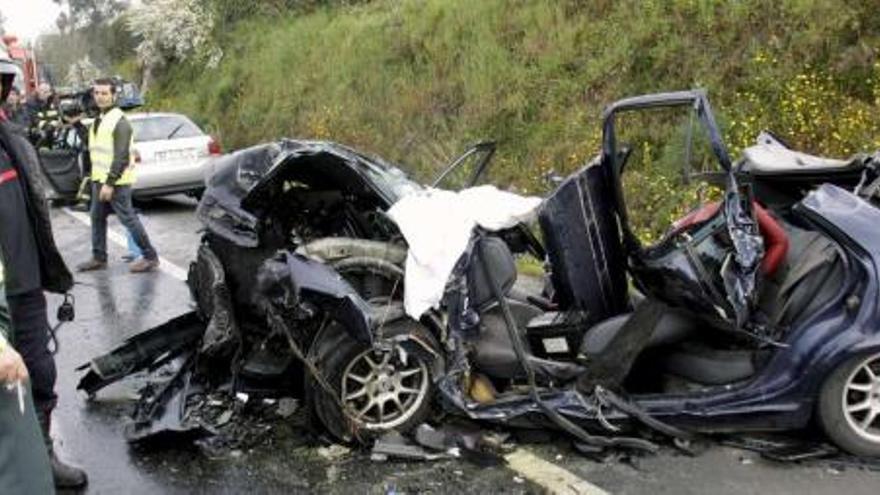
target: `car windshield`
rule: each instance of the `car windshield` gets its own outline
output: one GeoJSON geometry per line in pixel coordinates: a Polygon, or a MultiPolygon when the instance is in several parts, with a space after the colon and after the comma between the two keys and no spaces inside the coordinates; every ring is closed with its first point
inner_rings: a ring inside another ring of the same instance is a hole
{"type": "Polygon", "coordinates": [[[188,119],[182,116],[172,116],[153,116],[149,117],[132,119],[131,121],[134,133],[134,138],[135,142],[157,141],[161,140],[194,137],[203,135],[203,132],[193,123],[188,119]]]}

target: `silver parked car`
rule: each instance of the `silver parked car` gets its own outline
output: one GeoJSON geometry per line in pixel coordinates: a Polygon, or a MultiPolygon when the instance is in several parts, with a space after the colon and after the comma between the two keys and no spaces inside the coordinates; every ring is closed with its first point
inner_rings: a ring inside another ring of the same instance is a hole
{"type": "Polygon", "coordinates": [[[210,171],[210,164],[214,157],[222,153],[217,140],[204,132],[185,115],[170,113],[136,113],[129,116],[134,132],[134,149],[136,180],[133,189],[135,197],[156,196],[183,192],[199,194],[205,189],[205,174],[210,171]]]}
{"type": "MultiPolygon", "coordinates": [[[[142,199],[181,193],[199,197],[204,189],[206,175],[210,175],[212,160],[223,153],[218,140],[204,132],[185,115],[174,113],[127,113],[134,132],[133,154],[136,177],[132,192],[135,198],[142,199]]],[[[40,155],[44,174],[51,186],[50,199],[75,199],[83,177],[83,162],[81,137],[75,132],[69,132],[63,140],[63,145],[53,149],[40,149],[40,155]]],[[[84,122],[87,127],[92,123],[88,120],[84,122]]]]}

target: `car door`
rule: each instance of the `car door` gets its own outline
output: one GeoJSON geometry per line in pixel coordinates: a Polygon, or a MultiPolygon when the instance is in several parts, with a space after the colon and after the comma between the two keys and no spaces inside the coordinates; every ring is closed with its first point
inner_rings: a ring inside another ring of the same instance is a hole
{"type": "Polygon", "coordinates": [[[38,152],[42,172],[50,186],[49,199],[58,199],[71,200],[75,199],[83,178],[82,168],[83,152],[83,142],[73,127],[61,130],[55,144],[52,148],[41,148],[38,152]]]}
{"type": "Polygon", "coordinates": [[[461,155],[450,163],[432,183],[431,187],[455,191],[475,186],[484,179],[490,163],[496,151],[496,143],[491,141],[483,141],[472,146],[461,155]]]}

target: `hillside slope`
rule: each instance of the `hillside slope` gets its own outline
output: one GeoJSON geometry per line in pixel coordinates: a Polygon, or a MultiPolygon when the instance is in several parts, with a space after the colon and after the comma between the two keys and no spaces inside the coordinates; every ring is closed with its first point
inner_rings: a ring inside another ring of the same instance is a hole
{"type": "Polygon", "coordinates": [[[487,137],[501,142],[494,175],[501,183],[532,192],[543,187],[540,177],[548,170],[570,171],[598,149],[600,109],[612,100],[633,94],[697,87],[708,89],[733,149],[750,143],[761,128],[769,127],[805,150],[836,155],[880,147],[876,116],[880,108],[879,19],[872,0],[736,0],[595,0],[547,2],[543,0],[378,0],[354,6],[329,8],[283,18],[256,17],[239,22],[222,40],[225,57],[217,69],[179,65],[163,78],[151,96],[151,107],[188,112],[219,135],[228,149],[285,136],[334,139],[405,164],[414,173],[427,177],[468,143],[487,137]]]}

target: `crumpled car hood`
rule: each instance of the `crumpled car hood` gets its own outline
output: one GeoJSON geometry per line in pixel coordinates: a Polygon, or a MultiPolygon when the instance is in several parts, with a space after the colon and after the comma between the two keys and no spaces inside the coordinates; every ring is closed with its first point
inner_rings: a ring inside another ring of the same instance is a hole
{"type": "Polygon", "coordinates": [[[238,151],[217,160],[214,173],[208,182],[206,190],[197,210],[197,218],[210,230],[227,239],[245,247],[254,247],[258,245],[257,226],[258,218],[241,206],[241,201],[285,152],[299,147],[299,143],[292,141],[283,141],[276,143],[262,144],[238,151]]]}
{"type": "MultiPolygon", "coordinates": [[[[197,209],[197,218],[212,232],[242,247],[255,247],[260,245],[259,223],[266,210],[271,207],[278,193],[283,191],[283,182],[291,169],[296,168],[302,159],[319,159],[343,164],[361,180],[359,186],[378,197],[388,207],[409,191],[421,189],[420,185],[408,179],[405,173],[377,157],[369,156],[335,142],[283,139],[276,142],[261,144],[232,153],[217,160],[214,173],[208,181],[204,195],[197,209]]],[[[327,175],[332,178],[332,169],[327,169],[327,175]]]]}

